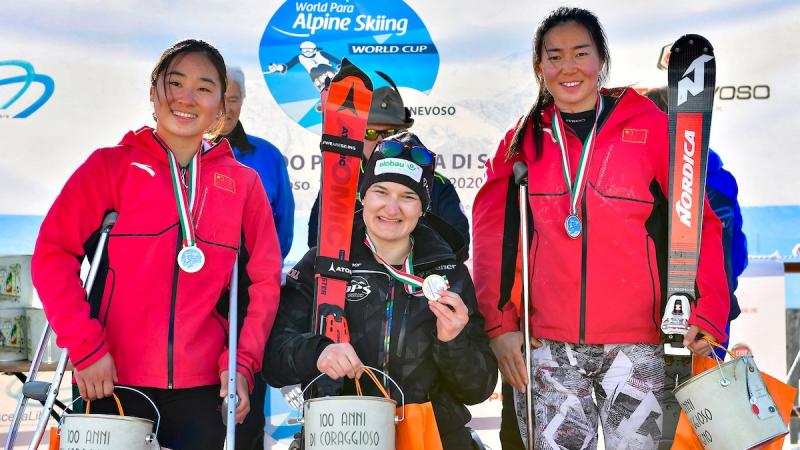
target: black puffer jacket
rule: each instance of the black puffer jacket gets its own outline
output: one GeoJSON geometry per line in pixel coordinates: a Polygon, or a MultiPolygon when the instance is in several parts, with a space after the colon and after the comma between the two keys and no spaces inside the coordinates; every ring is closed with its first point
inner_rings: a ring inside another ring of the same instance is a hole
{"type": "MultiPolygon", "coordinates": [[[[472,280],[465,265],[455,257],[456,251],[426,222],[420,221],[412,235],[414,239],[414,273],[422,277],[435,273],[447,276],[453,292],[459,293],[469,310],[470,321],[456,338],[448,342],[440,342],[436,337],[436,320],[425,299],[408,296],[401,283],[392,279],[364,244],[364,224],[357,217],[353,235],[351,257],[353,272],[348,290],[345,308],[348,319],[352,344],[363,364],[381,368],[384,360],[383,348],[387,301],[395,290],[388,370],[390,375],[404,390],[406,402],[417,403],[432,401],[437,422],[445,449],[470,449],[470,437],[465,427],[471,416],[464,405],[481,403],[492,393],[497,381],[497,364],[483,327],[483,318],[478,311],[472,280]]],[[[286,284],[282,290],[280,307],[264,356],[264,375],[270,385],[277,386],[308,382],[320,373],[316,367],[317,359],[324,348],[332,342],[328,339],[308,332],[312,314],[315,249],[311,249],[289,273],[286,284]]],[[[343,393],[350,394],[354,392],[352,380],[345,380],[343,393]]],[[[367,383],[362,383],[368,395],[380,395],[367,383]]],[[[400,395],[393,389],[391,393],[399,405],[400,395]]]]}

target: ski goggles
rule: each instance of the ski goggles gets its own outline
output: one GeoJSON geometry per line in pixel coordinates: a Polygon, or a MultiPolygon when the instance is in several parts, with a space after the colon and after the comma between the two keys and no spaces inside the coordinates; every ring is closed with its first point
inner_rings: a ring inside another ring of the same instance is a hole
{"type": "Polygon", "coordinates": [[[400,142],[391,140],[389,141],[385,141],[380,144],[377,150],[386,157],[392,158],[400,156],[407,149],[412,161],[423,167],[429,166],[433,163],[435,155],[425,147],[418,146],[409,147],[400,142]]]}
{"type": "Polygon", "coordinates": [[[391,128],[393,129],[380,130],[367,128],[365,132],[365,139],[369,141],[376,141],[379,137],[384,138],[391,136],[403,130],[401,129],[397,129],[391,128]]]}

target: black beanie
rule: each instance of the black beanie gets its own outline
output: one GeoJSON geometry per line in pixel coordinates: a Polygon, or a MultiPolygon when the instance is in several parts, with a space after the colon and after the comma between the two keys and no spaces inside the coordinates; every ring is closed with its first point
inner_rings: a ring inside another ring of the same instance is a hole
{"type": "Polygon", "coordinates": [[[412,147],[426,147],[414,133],[404,131],[387,138],[381,144],[392,141],[401,143],[405,148],[400,154],[394,157],[388,157],[383,154],[379,145],[373,152],[366,166],[359,190],[360,198],[364,198],[369,187],[376,182],[395,182],[408,187],[418,195],[422,203],[422,209],[423,213],[428,211],[430,204],[430,198],[436,162],[436,157],[432,153],[432,162],[424,166],[414,161],[411,156],[410,151],[412,147]]]}

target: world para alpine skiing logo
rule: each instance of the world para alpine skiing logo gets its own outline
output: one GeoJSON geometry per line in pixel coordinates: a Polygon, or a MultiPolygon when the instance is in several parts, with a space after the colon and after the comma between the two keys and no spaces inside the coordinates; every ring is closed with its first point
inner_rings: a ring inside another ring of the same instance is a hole
{"type": "MultiPolygon", "coordinates": [[[[6,100],[0,99],[0,118],[26,118],[39,109],[49,100],[54,91],[54,80],[49,76],[36,72],[32,64],[26,61],[17,60],[0,61],[0,67],[5,67],[21,69],[22,74],[17,72],[8,77],[3,78],[4,71],[0,73],[0,86],[17,86],[16,90],[12,89],[13,94],[6,100]],[[38,89],[33,86],[40,86],[41,92],[37,94],[38,89]]],[[[0,95],[8,90],[0,90],[0,95]]]]}
{"type": "Polygon", "coordinates": [[[376,81],[375,70],[386,72],[398,86],[410,88],[426,93],[431,90],[437,77],[440,62],[438,52],[426,27],[414,10],[403,1],[393,0],[286,0],[269,20],[260,42],[259,57],[263,74],[268,90],[285,114],[302,126],[314,132],[321,133],[322,111],[320,92],[325,86],[325,80],[334,76],[345,57],[376,81]]]}
{"type": "Polygon", "coordinates": [[[704,88],[705,63],[713,59],[713,56],[704,54],[695,59],[689,66],[682,76],[678,84],[678,96],[677,105],[679,106],[686,102],[689,94],[695,96],[701,93],[704,88]],[[693,72],[693,77],[691,80],[688,76],[693,72]]]}

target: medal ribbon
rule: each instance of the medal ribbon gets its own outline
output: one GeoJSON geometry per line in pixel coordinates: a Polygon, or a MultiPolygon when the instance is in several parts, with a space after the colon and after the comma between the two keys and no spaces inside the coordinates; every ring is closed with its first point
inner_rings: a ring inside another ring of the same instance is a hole
{"type": "Polygon", "coordinates": [[[577,215],[577,203],[581,196],[585,183],[585,174],[594,144],[598,124],[598,120],[602,112],[603,106],[601,97],[598,93],[598,98],[596,108],[596,118],[593,126],[583,145],[578,168],[574,182],[571,179],[571,174],[567,152],[566,135],[560,111],[556,107],[552,117],[552,130],[561,151],[562,157],[562,165],[564,178],[570,194],[570,215],[577,215]]]}
{"type": "MultiPolygon", "coordinates": [[[[384,266],[392,277],[404,284],[405,291],[411,295],[420,297],[423,296],[422,287],[423,279],[413,274],[413,265],[412,261],[413,249],[404,260],[402,270],[396,268],[389,264],[378,254],[375,246],[367,233],[364,242],[372,252],[376,260],[384,266]]],[[[413,239],[412,246],[413,248],[413,239]]]]}
{"type": "Polygon", "coordinates": [[[191,215],[195,202],[197,187],[197,180],[200,169],[200,162],[199,151],[194,155],[188,167],[188,184],[184,187],[176,158],[172,152],[168,150],[167,153],[169,158],[171,177],[179,215],[180,223],[183,234],[183,246],[186,247],[196,246],[193,221],[191,215]]]}

